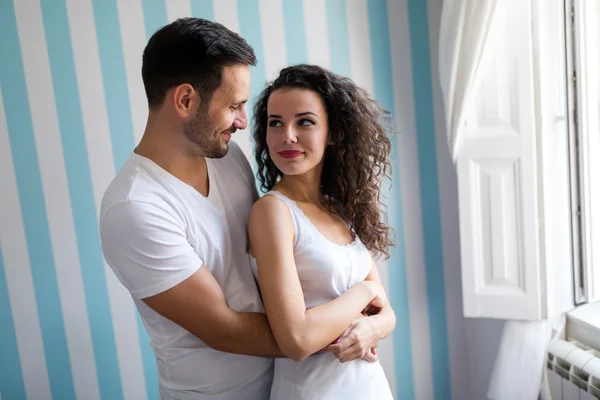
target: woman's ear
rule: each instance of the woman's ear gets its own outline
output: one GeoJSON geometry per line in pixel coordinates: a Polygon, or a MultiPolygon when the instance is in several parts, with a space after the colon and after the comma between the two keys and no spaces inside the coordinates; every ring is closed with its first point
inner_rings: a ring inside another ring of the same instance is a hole
{"type": "Polygon", "coordinates": [[[327,146],[332,146],[334,143],[332,137],[332,135],[330,134],[328,134],[327,146]]]}

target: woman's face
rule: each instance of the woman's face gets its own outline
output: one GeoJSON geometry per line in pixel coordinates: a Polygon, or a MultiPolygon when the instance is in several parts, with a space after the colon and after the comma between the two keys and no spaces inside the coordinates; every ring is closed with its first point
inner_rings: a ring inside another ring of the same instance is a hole
{"type": "Polygon", "coordinates": [[[267,124],[267,144],[271,158],[279,170],[286,175],[300,175],[321,166],[329,138],[327,116],[323,102],[320,96],[312,90],[296,88],[283,88],[274,91],[269,98],[267,108],[268,119],[267,124]]]}

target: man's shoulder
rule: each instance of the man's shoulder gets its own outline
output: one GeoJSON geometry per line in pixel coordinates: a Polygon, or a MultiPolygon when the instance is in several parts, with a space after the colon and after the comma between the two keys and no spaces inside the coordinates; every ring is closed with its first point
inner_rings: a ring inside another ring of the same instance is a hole
{"type": "Polygon", "coordinates": [[[232,139],[229,143],[229,150],[227,154],[223,159],[223,160],[228,166],[240,168],[244,169],[246,172],[251,170],[250,165],[247,158],[245,154],[239,145],[235,142],[232,139]]]}
{"type": "Polygon", "coordinates": [[[101,204],[100,217],[102,221],[108,211],[117,206],[134,210],[137,208],[143,208],[149,205],[160,207],[166,202],[160,200],[164,195],[165,190],[155,176],[143,166],[142,160],[132,156],[126,162],[110,183],[103,196],[101,204]]]}
{"type": "Polygon", "coordinates": [[[233,190],[239,193],[239,189],[247,188],[252,196],[256,189],[254,182],[254,174],[247,158],[245,154],[237,143],[230,141],[228,153],[222,159],[211,160],[217,167],[217,177],[222,185],[229,189],[233,190]]]}

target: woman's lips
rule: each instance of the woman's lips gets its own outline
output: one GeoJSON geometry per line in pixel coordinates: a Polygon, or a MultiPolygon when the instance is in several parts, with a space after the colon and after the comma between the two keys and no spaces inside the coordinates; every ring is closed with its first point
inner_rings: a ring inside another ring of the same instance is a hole
{"type": "Polygon", "coordinates": [[[286,150],[284,151],[279,152],[279,155],[284,158],[290,159],[292,158],[296,158],[301,156],[305,153],[301,151],[290,150],[286,150]]]}

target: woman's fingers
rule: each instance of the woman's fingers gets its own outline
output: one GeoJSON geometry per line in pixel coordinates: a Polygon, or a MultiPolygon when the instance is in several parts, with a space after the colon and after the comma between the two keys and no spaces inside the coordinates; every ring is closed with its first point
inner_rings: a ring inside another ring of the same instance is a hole
{"type": "Polygon", "coordinates": [[[339,354],[338,358],[341,363],[342,363],[354,360],[363,357],[363,352],[362,348],[358,345],[354,345],[350,347],[345,351],[339,354]]]}
{"type": "Polygon", "coordinates": [[[374,353],[372,348],[370,352],[369,350],[366,355],[362,358],[365,360],[372,363],[377,361],[378,359],[376,352],[375,351],[374,353]]]}

